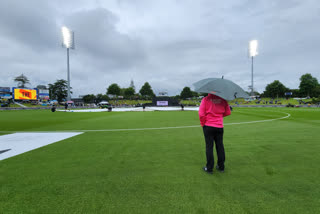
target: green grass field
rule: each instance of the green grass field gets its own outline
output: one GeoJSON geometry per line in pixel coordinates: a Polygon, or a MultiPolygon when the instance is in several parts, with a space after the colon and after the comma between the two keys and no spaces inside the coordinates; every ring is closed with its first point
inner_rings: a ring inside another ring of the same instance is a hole
{"type": "Polygon", "coordinates": [[[197,112],[190,111],[168,112],[112,112],[90,113],[53,112],[42,110],[0,111],[0,135],[21,131],[51,131],[86,130],[83,134],[4,160],[0,162],[0,213],[162,213],[305,213],[318,213],[320,209],[320,154],[320,109],[308,108],[235,108],[231,116],[225,118],[225,132],[224,141],[226,153],[226,173],[215,172],[212,176],[201,171],[205,163],[205,144],[201,127],[167,129],[110,131],[110,129],[126,129],[193,126],[199,124],[197,112]],[[289,116],[287,119],[270,120],[289,116]],[[261,121],[256,123],[242,123],[251,121],[261,121]]]}

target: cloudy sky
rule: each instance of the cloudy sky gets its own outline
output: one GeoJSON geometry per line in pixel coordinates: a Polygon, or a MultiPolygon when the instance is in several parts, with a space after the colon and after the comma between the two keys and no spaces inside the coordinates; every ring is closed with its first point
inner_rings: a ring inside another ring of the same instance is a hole
{"type": "Polygon", "coordinates": [[[105,93],[108,86],[114,82],[123,87],[128,87],[133,79],[137,92],[147,80],[155,92],[166,91],[171,95],[179,94],[185,85],[192,88],[192,83],[204,78],[222,76],[235,82],[246,90],[251,83],[251,62],[248,56],[248,43],[252,38],[259,41],[259,54],[254,60],[254,86],[257,91],[263,92],[267,84],[279,79],[288,88],[298,88],[300,76],[309,72],[320,81],[320,3],[316,0],[232,0],[226,1],[204,0],[99,0],[94,1],[80,0],[0,0],[0,66],[1,71],[0,86],[17,86],[13,79],[22,73],[30,79],[30,87],[52,83],[59,79],[67,79],[66,62],[66,49],[62,48],[61,26],[67,26],[75,32],[76,49],[70,51],[71,82],[73,89],[73,98],[79,95],[105,93]]]}

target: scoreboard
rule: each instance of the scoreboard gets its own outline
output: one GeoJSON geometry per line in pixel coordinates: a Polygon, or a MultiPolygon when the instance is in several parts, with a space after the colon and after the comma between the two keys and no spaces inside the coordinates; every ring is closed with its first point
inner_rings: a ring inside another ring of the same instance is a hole
{"type": "Polygon", "coordinates": [[[29,89],[17,88],[13,88],[13,99],[16,100],[37,100],[38,98],[38,89],[29,89]]]}

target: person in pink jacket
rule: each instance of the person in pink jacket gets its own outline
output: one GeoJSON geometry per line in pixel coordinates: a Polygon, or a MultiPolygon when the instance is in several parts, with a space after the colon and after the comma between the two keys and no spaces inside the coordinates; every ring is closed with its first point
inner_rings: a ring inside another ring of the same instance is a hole
{"type": "Polygon", "coordinates": [[[227,101],[219,97],[212,94],[208,94],[208,96],[204,97],[199,108],[199,113],[200,123],[203,128],[204,135],[206,144],[206,153],[207,163],[203,170],[208,173],[212,174],[214,165],[213,146],[213,142],[215,142],[216,150],[218,158],[217,168],[220,172],[224,172],[225,153],[224,149],[223,140],[223,135],[224,131],[223,126],[223,118],[231,114],[230,107],[227,101]]]}

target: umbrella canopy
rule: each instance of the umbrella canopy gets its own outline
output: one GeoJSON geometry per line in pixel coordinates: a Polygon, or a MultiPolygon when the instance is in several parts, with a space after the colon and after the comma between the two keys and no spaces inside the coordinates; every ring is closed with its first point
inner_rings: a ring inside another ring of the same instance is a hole
{"type": "Polygon", "coordinates": [[[58,101],[56,100],[52,100],[48,103],[58,103],[58,101]]]}
{"type": "Polygon", "coordinates": [[[102,101],[98,104],[103,105],[105,105],[110,103],[106,101],[102,101]]]}
{"type": "Polygon", "coordinates": [[[233,100],[237,98],[250,98],[248,94],[239,86],[231,81],[226,79],[216,78],[208,78],[199,81],[193,84],[195,87],[195,91],[201,93],[208,93],[213,94],[222,98],[226,100],[233,100]]]}

